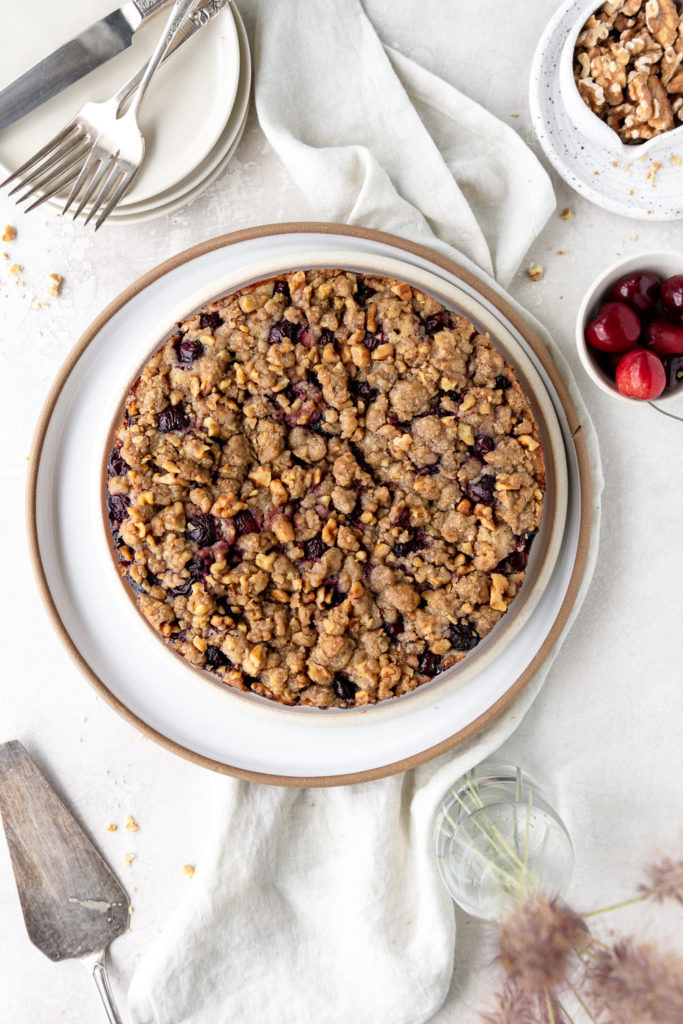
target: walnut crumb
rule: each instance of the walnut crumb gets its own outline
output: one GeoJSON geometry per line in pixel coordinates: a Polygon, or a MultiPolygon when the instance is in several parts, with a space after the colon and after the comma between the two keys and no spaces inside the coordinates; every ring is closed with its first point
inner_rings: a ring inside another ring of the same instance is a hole
{"type": "Polygon", "coordinates": [[[134,833],[139,831],[139,827],[132,816],[128,815],[125,822],[125,827],[127,831],[134,833]]]}
{"type": "Polygon", "coordinates": [[[9,242],[13,240],[16,236],[16,229],[10,225],[6,225],[2,238],[2,242],[9,242]]]}
{"type": "Polygon", "coordinates": [[[15,263],[10,266],[10,273],[15,276],[17,276],[22,272],[23,268],[22,266],[15,263]]]}
{"type": "Polygon", "coordinates": [[[527,270],[527,274],[531,281],[536,282],[540,280],[543,276],[543,269],[539,264],[529,266],[527,270]]]}
{"type": "Polygon", "coordinates": [[[195,872],[195,868],[192,864],[187,864],[183,866],[183,871],[186,877],[190,878],[190,879],[194,876],[195,872]]]}
{"type": "Polygon", "coordinates": [[[567,207],[562,211],[560,216],[563,220],[568,221],[573,218],[573,213],[571,209],[567,207]]]}
{"type": "Polygon", "coordinates": [[[107,831],[112,832],[113,832],[117,831],[117,827],[119,827],[114,823],[110,823],[107,827],[107,831]]]}
{"type": "Polygon", "coordinates": [[[669,158],[669,162],[674,166],[680,166],[683,162],[680,157],[673,153],[669,158]]]}
{"type": "Polygon", "coordinates": [[[58,297],[61,291],[62,282],[62,278],[59,274],[51,273],[48,277],[48,295],[54,298],[58,297]]]}
{"type": "Polygon", "coordinates": [[[130,868],[135,858],[135,855],[130,853],[124,853],[124,863],[126,867],[130,868]]]}

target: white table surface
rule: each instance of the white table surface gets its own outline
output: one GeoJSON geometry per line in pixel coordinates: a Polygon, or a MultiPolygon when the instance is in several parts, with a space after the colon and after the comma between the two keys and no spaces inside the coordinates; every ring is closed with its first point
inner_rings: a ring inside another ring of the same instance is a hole
{"type": "MultiPolygon", "coordinates": [[[[197,863],[208,821],[208,792],[215,778],[143,738],[93,694],[54,636],[34,586],[24,538],[23,506],[27,458],[35,421],[52,378],[76,339],[102,307],[150,266],[205,238],[253,224],[308,218],[312,212],[267,144],[252,110],[245,136],[231,164],[205,194],[174,215],[139,225],[111,226],[96,235],[42,210],[25,216],[0,195],[0,227],[12,223],[19,231],[0,267],[0,352],[4,382],[1,389],[0,504],[3,539],[0,650],[0,740],[22,739],[132,893],[132,930],[113,945],[111,955],[113,981],[121,999],[136,965],[189,885],[182,865],[197,863]],[[65,279],[60,298],[46,299],[46,276],[54,271],[65,279]],[[22,265],[21,286],[8,272],[12,262],[22,265]],[[129,813],[140,825],[135,835],[123,828],[129,813]],[[131,867],[124,866],[125,853],[136,855],[131,867]]],[[[574,351],[573,328],[577,303],[595,275],[619,256],[659,248],[683,251],[683,223],[664,225],[631,221],[590,206],[553,175],[559,206],[512,284],[511,293],[550,328],[574,371],[598,431],[606,479],[602,541],[595,578],[581,614],[526,719],[500,753],[546,780],[575,841],[576,871],[569,898],[582,910],[630,896],[652,851],[675,849],[683,822],[683,726],[681,614],[683,425],[642,407],[616,402],[601,394],[584,375],[574,351]],[[532,284],[523,269],[533,262],[544,266],[543,280],[532,284]],[[558,217],[565,206],[574,212],[570,222],[558,217]]],[[[514,126],[535,150],[526,97],[528,70],[535,45],[558,0],[524,3],[451,0],[365,0],[365,7],[383,40],[430,68],[514,126]]],[[[27,941],[5,844],[0,840],[0,1001],[3,1019],[16,1024],[91,1024],[102,1019],[94,989],[77,962],[52,965],[27,941]]],[[[458,913],[458,944],[452,989],[434,1024],[476,1022],[491,985],[489,937],[484,926],[458,913]]],[[[609,921],[617,929],[640,927],[644,913],[636,907],[609,921]]],[[[255,0],[241,0],[240,5],[253,36],[255,0]]]]}

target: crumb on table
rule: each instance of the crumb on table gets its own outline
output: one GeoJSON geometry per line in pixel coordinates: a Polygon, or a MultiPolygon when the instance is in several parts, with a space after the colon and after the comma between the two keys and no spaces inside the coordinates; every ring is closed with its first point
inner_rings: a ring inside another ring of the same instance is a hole
{"type": "Polygon", "coordinates": [[[528,267],[527,274],[531,281],[536,282],[540,280],[543,276],[543,269],[539,264],[535,264],[528,267]]]}
{"type": "Polygon", "coordinates": [[[127,831],[134,833],[138,831],[139,827],[132,816],[128,815],[125,821],[125,827],[127,831]]]}
{"type": "Polygon", "coordinates": [[[10,266],[10,273],[14,276],[18,276],[24,268],[20,265],[15,263],[10,266]]]}
{"type": "Polygon", "coordinates": [[[129,868],[135,858],[135,855],[130,853],[124,853],[124,860],[125,866],[129,868]]]}
{"type": "Polygon", "coordinates": [[[563,220],[568,221],[573,218],[573,211],[568,207],[562,210],[560,215],[563,220]]]}
{"type": "Polygon", "coordinates": [[[50,297],[56,298],[61,293],[62,278],[59,274],[51,273],[48,277],[48,293],[50,297]]]}
{"type": "Polygon", "coordinates": [[[183,871],[187,878],[191,878],[195,875],[195,868],[192,864],[187,864],[183,866],[183,871]]]}
{"type": "Polygon", "coordinates": [[[114,823],[110,823],[107,827],[107,831],[112,832],[118,831],[117,830],[118,826],[114,823]]]}
{"type": "Polygon", "coordinates": [[[6,225],[2,238],[2,242],[9,242],[13,240],[16,236],[16,229],[10,225],[6,225]]]}

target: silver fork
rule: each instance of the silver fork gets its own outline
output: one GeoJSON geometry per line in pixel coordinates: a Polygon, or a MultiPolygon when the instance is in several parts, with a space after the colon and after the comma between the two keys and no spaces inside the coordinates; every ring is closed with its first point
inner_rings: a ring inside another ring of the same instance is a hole
{"type": "Polygon", "coordinates": [[[99,228],[130,187],[143,160],[145,145],[138,123],[139,109],[152,77],[163,59],[194,0],[176,0],[163,32],[148,63],[128,110],[121,117],[117,117],[125,87],[110,99],[100,103],[86,103],[78,114],[44,147],[3,182],[3,186],[18,178],[23,179],[10,192],[29,186],[28,191],[17,200],[21,203],[37,192],[44,193],[27,208],[26,213],[73,183],[67,202],[67,209],[85,185],[86,190],[79,203],[76,216],[89,201],[93,204],[86,219],[86,224],[99,212],[94,230],[99,228]]]}

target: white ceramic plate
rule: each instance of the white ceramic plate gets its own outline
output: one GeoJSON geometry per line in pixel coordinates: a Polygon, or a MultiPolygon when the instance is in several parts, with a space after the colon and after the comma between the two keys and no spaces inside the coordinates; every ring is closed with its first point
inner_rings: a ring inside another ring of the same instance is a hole
{"type": "Polygon", "coordinates": [[[43,572],[56,610],[79,656],[120,704],[166,740],[229,769],[282,779],[329,779],[376,771],[434,748],[467,727],[500,702],[533,661],[553,628],[574,572],[581,518],[581,487],[571,431],[559,399],[542,364],[515,327],[470,285],[424,258],[387,243],[339,234],[321,238],[347,266],[384,265],[386,258],[397,260],[399,275],[410,281],[425,270],[436,275],[439,292],[461,298],[480,322],[492,324],[494,336],[521,348],[521,371],[536,376],[554,410],[552,434],[564,446],[568,473],[564,526],[558,534],[555,565],[506,644],[504,658],[488,659],[484,641],[479,658],[465,659],[463,665],[408,695],[367,709],[337,713],[285,708],[218,686],[190,668],[155,637],[131,603],[113,567],[105,540],[99,504],[102,446],[120,390],[159,338],[160,327],[215,292],[216,281],[244,281],[245,267],[264,263],[288,267],[320,250],[321,234],[301,232],[246,239],[202,254],[164,274],[126,302],[98,330],[64,382],[49,419],[38,464],[35,489],[36,538],[43,572]]]}
{"type": "Polygon", "coordinates": [[[234,154],[241,139],[248,118],[251,81],[251,59],[246,29],[237,9],[232,4],[240,51],[240,66],[238,86],[232,110],[223,132],[210,154],[192,173],[174,186],[150,200],[131,204],[114,210],[108,220],[112,223],[130,223],[144,221],[174,212],[201,194],[221,173],[234,154]]]}
{"type": "MultiPolygon", "coordinates": [[[[239,77],[239,47],[235,21],[229,6],[178,51],[156,76],[142,107],[139,124],[146,140],[146,160],[123,204],[132,204],[161,194],[191,173],[206,158],[220,138],[233,105],[239,77]]],[[[107,100],[143,63],[152,52],[169,12],[165,9],[135,33],[131,47],[0,133],[0,171],[3,177],[38,150],[72,118],[87,100],[107,100]]],[[[19,4],[0,4],[0,37],[3,41],[3,58],[0,73],[0,87],[5,86],[25,70],[113,9],[112,0],[24,0],[19,4]]]]}
{"type": "Polygon", "coordinates": [[[586,0],[567,0],[550,20],[539,42],[533,59],[530,78],[529,98],[532,121],[539,141],[549,161],[570,187],[600,207],[627,217],[646,220],[675,220],[683,218],[683,165],[670,162],[673,155],[683,161],[683,141],[678,132],[668,145],[664,142],[650,155],[643,155],[635,145],[632,156],[625,161],[620,144],[613,149],[599,144],[581,132],[568,113],[562,95],[560,72],[562,53],[566,42],[586,4],[586,0]]]}

